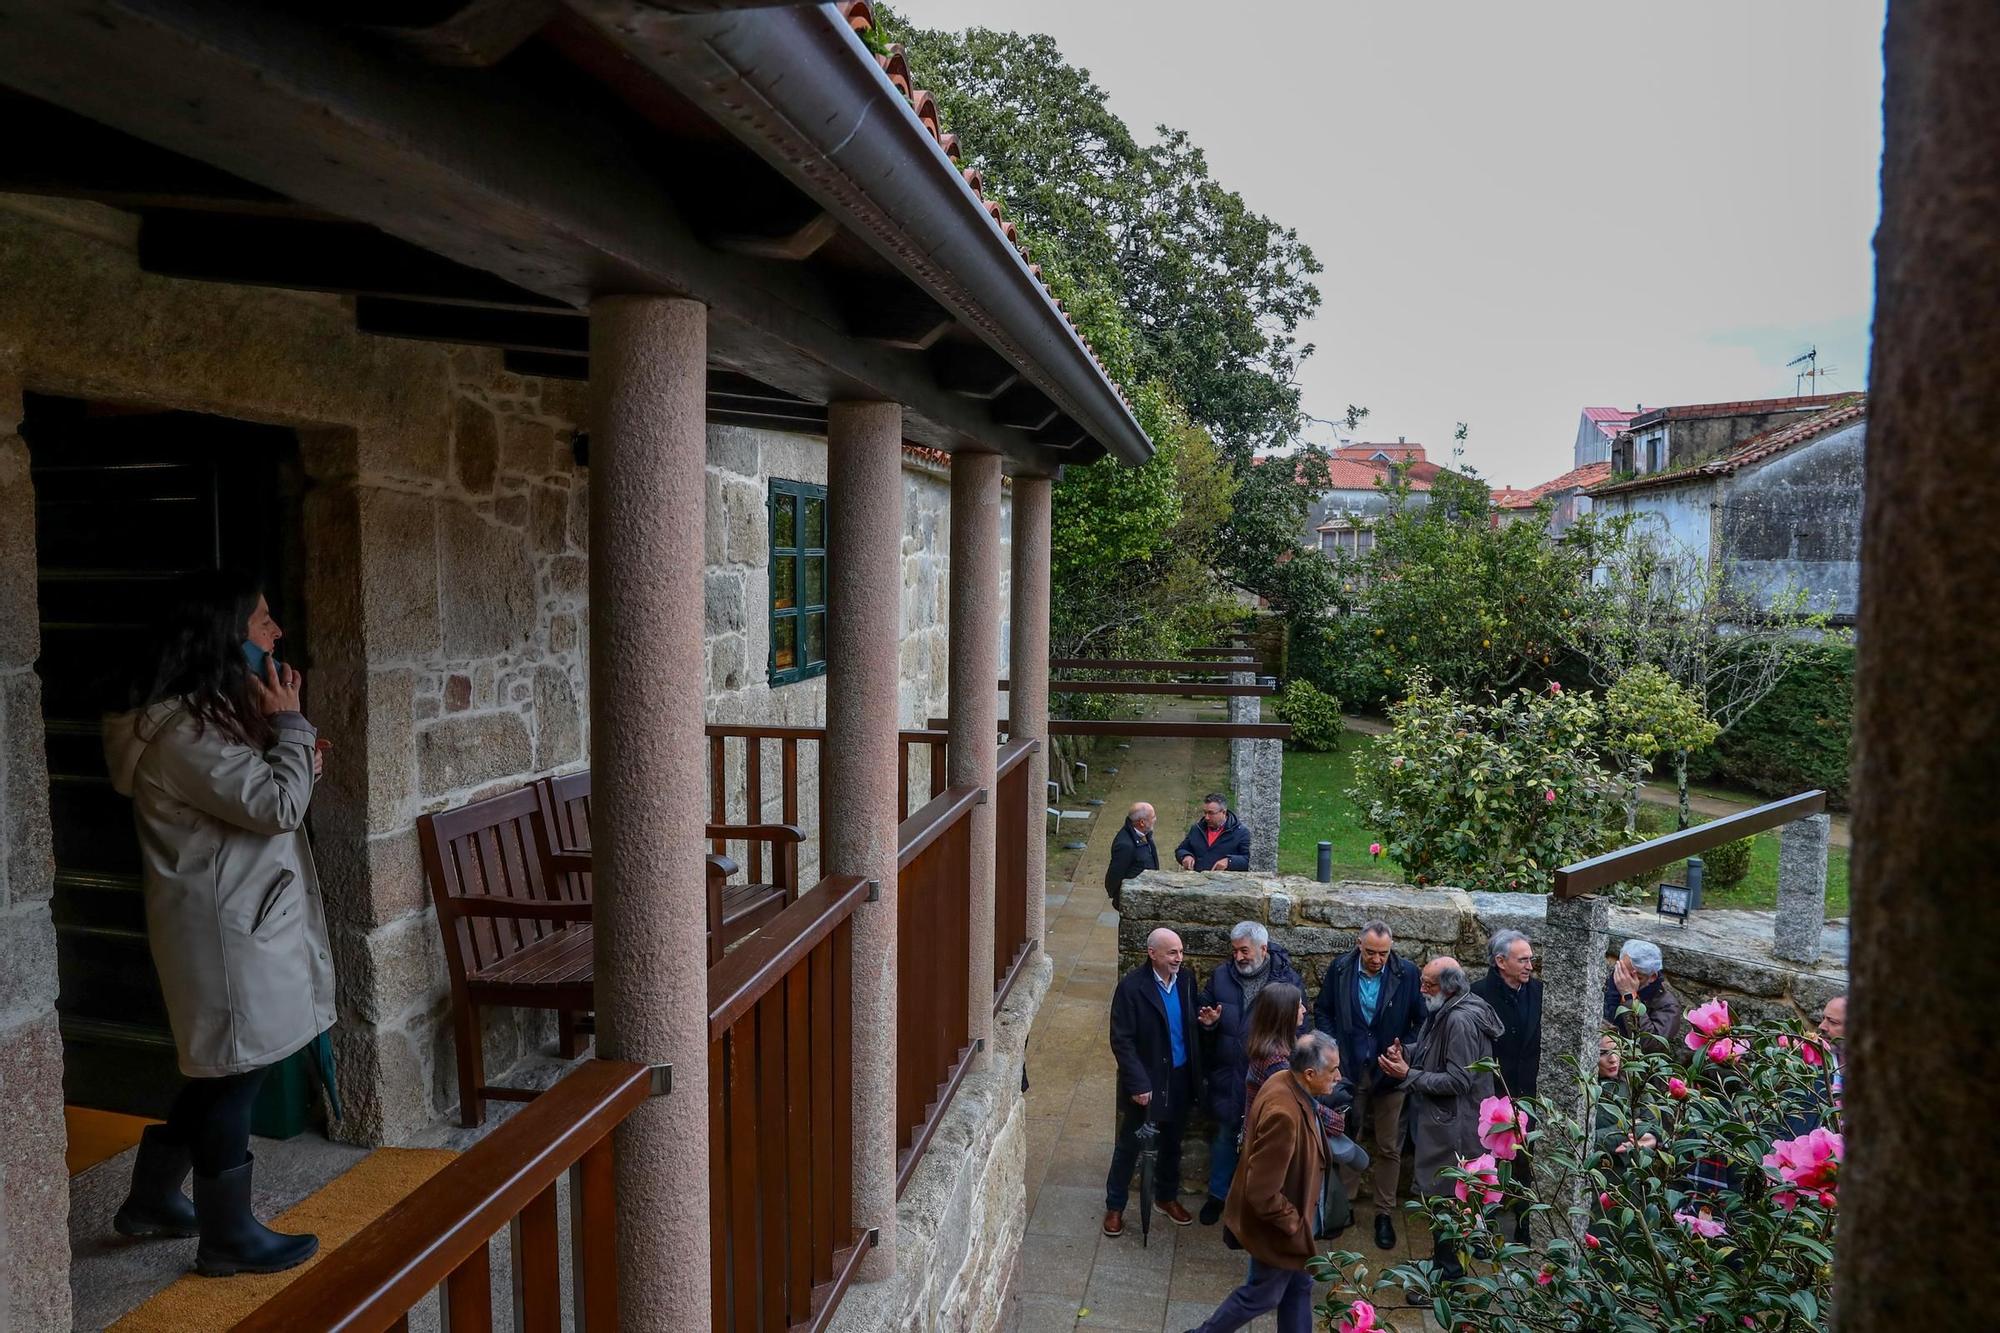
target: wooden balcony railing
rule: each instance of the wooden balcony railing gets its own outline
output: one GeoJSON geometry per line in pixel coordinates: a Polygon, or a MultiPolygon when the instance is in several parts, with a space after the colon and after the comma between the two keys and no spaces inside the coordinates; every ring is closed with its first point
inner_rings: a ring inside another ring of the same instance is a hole
{"type": "Polygon", "coordinates": [[[994,1008],[998,1011],[1037,944],[1028,934],[1027,852],[1030,838],[1040,837],[1040,814],[1031,801],[1027,783],[1032,770],[1027,760],[1040,746],[1034,739],[1018,739],[1001,746],[997,758],[995,804],[994,1008]]]}
{"type": "Polygon", "coordinates": [[[901,1193],[972,1061],[967,980],[970,970],[970,819],[972,808],[988,799],[982,787],[948,788],[900,824],[899,867],[897,895],[897,1040],[896,1107],[898,1131],[897,1191],[901,1193]]]}
{"type": "Polygon", "coordinates": [[[852,914],[871,892],[866,880],[829,876],[709,970],[711,1281],[714,1333],[823,1328],[876,1236],[851,1228],[852,914]]]}
{"type": "MultiPolygon", "coordinates": [[[[802,759],[815,774],[819,771],[825,728],[712,724],[705,727],[709,748],[710,823],[755,825],[770,822],[766,802],[774,790],[779,798],[778,823],[800,825],[802,744],[808,747],[802,759]],[[741,755],[742,768],[741,797],[733,800],[729,779],[731,751],[741,755]]],[[[928,784],[928,800],[945,791],[948,771],[948,733],[939,729],[915,729],[899,732],[899,819],[906,819],[917,800],[917,787],[928,784]],[[928,757],[927,765],[912,763],[919,751],[928,757]]],[[[749,880],[764,882],[760,848],[747,847],[749,880]]],[[[819,783],[819,815],[814,828],[824,827],[826,789],[819,783]]]]}
{"type": "Polygon", "coordinates": [[[913,806],[913,759],[918,751],[925,751],[928,759],[926,800],[934,799],[945,791],[948,783],[948,731],[933,728],[900,732],[898,754],[899,821],[908,819],[913,806]]]}
{"type": "Polygon", "coordinates": [[[453,1332],[493,1328],[488,1241],[505,1227],[513,1232],[514,1329],[555,1330],[562,1326],[562,1243],[558,1227],[557,1180],[570,1172],[570,1265],[575,1328],[617,1328],[617,1218],[613,1190],[610,1132],[656,1091],[664,1091],[664,1071],[631,1062],[588,1060],[235,1327],[238,1333],[370,1333],[408,1329],[408,1313],[434,1289],[441,1289],[442,1327],[453,1332]]]}

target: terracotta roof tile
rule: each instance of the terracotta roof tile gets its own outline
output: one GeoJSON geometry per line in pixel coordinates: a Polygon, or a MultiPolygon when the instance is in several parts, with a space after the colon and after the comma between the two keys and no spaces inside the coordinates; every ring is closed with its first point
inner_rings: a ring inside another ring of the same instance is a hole
{"type": "MultiPolygon", "coordinates": [[[[892,44],[887,54],[874,57],[893,86],[911,104],[921,123],[954,163],[960,162],[960,142],[955,134],[943,131],[935,96],[926,90],[915,88],[904,48],[899,44],[892,44]]],[[[983,202],[993,223],[1016,249],[1051,302],[1061,311],[1063,305],[1055,296],[1039,265],[1033,264],[1015,226],[1004,219],[999,201],[984,198],[984,178],[975,167],[962,171],[962,177],[975,196],[983,202]]],[[[876,28],[871,0],[839,0],[839,9],[856,34],[865,34],[876,28]]],[[[1065,318],[1092,359],[1103,371],[1103,363],[1066,310],[1065,318]]],[[[1131,400],[1106,371],[1106,379],[1129,411],[1131,400]]]]}
{"type": "Polygon", "coordinates": [[[1597,462],[1574,469],[1535,487],[1524,490],[1509,488],[1496,488],[1492,494],[1492,503],[1498,508],[1521,509],[1530,508],[1543,497],[1569,490],[1591,487],[1608,480],[1612,465],[1608,462],[1597,462]]]}
{"type": "MultiPolygon", "coordinates": [[[[1831,431],[1864,419],[1868,410],[1865,394],[1823,396],[1834,400],[1831,408],[1808,414],[1749,438],[1730,452],[1708,462],[1671,471],[1650,474],[1616,484],[1598,486],[1587,492],[1593,496],[1611,495],[1677,484],[1696,478],[1727,475],[1831,431]]],[[[1797,402],[1793,399],[1776,401],[1797,402]]]]}
{"type": "Polygon", "coordinates": [[[1802,410],[1826,406],[1843,401],[1853,395],[1843,393],[1670,406],[1650,409],[1631,418],[1629,424],[1634,428],[1656,424],[1660,422],[1741,415],[1749,415],[1788,410],[1802,410]]]}

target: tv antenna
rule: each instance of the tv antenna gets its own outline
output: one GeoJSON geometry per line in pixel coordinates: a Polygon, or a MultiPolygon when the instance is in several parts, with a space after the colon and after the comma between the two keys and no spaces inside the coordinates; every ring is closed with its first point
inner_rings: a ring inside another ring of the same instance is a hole
{"type": "Polygon", "coordinates": [[[1812,391],[1816,380],[1836,373],[1837,367],[1821,367],[1818,363],[1817,344],[1809,346],[1807,350],[1787,363],[1787,368],[1795,368],[1795,396],[1803,396],[1812,391]]]}

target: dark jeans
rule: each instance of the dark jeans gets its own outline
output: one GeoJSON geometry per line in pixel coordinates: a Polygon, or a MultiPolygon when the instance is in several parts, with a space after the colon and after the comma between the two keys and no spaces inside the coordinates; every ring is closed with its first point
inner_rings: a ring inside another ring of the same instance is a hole
{"type": "Polygon", "coordinates": [[[195,1174],[211,1179],[247,1163],[251,1111],[269,1069],[265,1067],[229,1076],[192,1079],[178,1092],[168,1114],[167,1129],[170,1140],[189,1149],[195,1174]]]}
{"type": "Polygon", "coordinates": [[[1241,1328],[1267,1312],[1277,1311],[1277,1333],[1311,1333],[1313,1282],[1309,1273],[1303,1270],[1266,1267],[1253,1258],[1245,1282],[1231,1294],[1194,1333],[1226,1333],[1241,1328]]]}
{"type": "Polygon", "coordinates": [[[1106,1186],[1106,1211],[1117,1212],[1125,1208],[1140,1155],[1139,1127],[1149,1122],[1157,1127],[1154,1197],[1157,1203],[1175,1200],[1180,1190],[1182,1137],[1191,1111],[1192,1085],[1187,1067],[1176,1068],[1164,1097],[1157,1089],[1150,1105],[1140,1106],[1122,1097],[1117,1136],[1106,1186]]]}

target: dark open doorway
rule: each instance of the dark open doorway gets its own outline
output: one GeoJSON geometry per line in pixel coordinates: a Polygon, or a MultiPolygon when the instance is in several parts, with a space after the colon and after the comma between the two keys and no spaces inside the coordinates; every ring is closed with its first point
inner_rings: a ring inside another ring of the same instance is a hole
{"type": "MultiPolygon", "coordinates": [[[[139,1116],[161,1116],[179,1083],[174,1048],[147,939],[132,809],[109,785],[100,738],[100,712],[113,703],[162,587],[182,572],[227,566],[262,574],[274,614],[286,631],[284,659],[305,666],[306,628],[299,586],[301,473],[296,436],[291,430],[209,416],[30,394],[20,432],[29,448],[36,507],[42,690],[56,865],[54,900],[66,1103],[139,1116]]],[[[304,1099],[293,1106],[259,1104],[265,1132],[296,1132],[304,1099]]],[[[303,1077],[270,1081],[281,1104],[287,1087],[303,1090],[303,1077]]]]}

